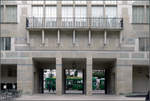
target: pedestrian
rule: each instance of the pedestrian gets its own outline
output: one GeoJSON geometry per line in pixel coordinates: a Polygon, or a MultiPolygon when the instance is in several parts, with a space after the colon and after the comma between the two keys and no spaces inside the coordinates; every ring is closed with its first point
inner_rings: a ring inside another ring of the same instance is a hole
{"type": "Polygon", "coordinates": [[[55,90],[55,86],[53,84],[52,89],[54,93],[55,90]]]}

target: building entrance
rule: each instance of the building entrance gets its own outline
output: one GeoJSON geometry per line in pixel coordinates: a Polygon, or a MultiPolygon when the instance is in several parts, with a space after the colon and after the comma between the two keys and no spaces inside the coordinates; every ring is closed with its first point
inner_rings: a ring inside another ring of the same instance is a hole
{"type": "Polygon", "coordinates": [[[95,94],[115,94],[115,60],[113,59],[99,59],[94,58],[93,61],[93,72],[92,76],[93,74],[92,81],[92,91],[93,89],[92,93],[95,94]]]}
{"type": "Polygon", "coordinates": [[[56,94],[56,62],[55,58],[41,58],[39,59],[37,58],[32,60],[34,60],[34,93],[47,94],[56,94]]]}
{"type": "Polygon", "coordinates": [[[86,86],[85,88],[86,83],[85,82],[86,78],[85,74],[86,60],[84,59],[68,59],[64,58],[62,62],[63,62],[63,84],[64,82],[63,86],[63,90],[64,94],[85,94],[85,90],[86,86]]]}

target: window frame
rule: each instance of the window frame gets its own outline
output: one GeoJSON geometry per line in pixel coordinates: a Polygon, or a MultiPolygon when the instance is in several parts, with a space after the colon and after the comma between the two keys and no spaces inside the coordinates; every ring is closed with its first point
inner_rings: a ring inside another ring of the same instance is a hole
{"type": "Polygon", "coordinates": [[[142,51],[142,52],[148,52],[150,50],[150,47],[149,44],[147,44],[147,41],[150,42],[150,40],[149,37],[139,37],[139,51],[142,51]],[[141,46],[141,44],[140,43],[142,43],[143,44],[143,46],[141,46]],[[140,39],[142,42],[140,42],[140,39]],[[142,47],[143,47],[143,50],[142,50],[142,47]],[[143,42],[143,43],[142,43],[143,42]]]}
{"type": "Polygon", "coordinates": [[[41,17],[43,17],[43,8],[44,10],[43,5],[32,5],[31,7],[31,11],[32,17],[39,17],[39,16],[34,16],[33,12],[33,8],[36,7],[42,7],[42,16],[40,16],[41,17]]]}
{"type": "Polygon", "coordinates": [[[0,45],[0,46],[3,46],[3,47],[0,47],[0,49],[1,51],[11,51],[11,37],[0,37],[0,41],[3,41],[3,43],[2,43],[3,45],[0,45]],[[6,43],[9,42],[9,43],[6,43]],[[7,47],[8,44],[8,47],[7,47]],[[9,40],[9,41],[8,41],[9,40]]]}
{"type": "Polygon", "coordinates": [[[87,18],[87,11],[89,10],[87,9],[87,5],[77,5],[75,6],[75,11],[74,14],[75,14],[75,18],[87,18]],[[77,9],[80,9],[80,14],[79,15],[77,15],[77,9]],[[82,11],[84,11],[83,8],[85,9],[85,16],[84,13],[81,13],[82,11]],[[81,10],[82,9],[82,10],[81,10]]]}
{"type": "Polygon", "coordinates": [[[150,24],[150,6],[148,5],[146,5],[146,23],[149,24],[150,24]],[[147,14],[147,9],[149,9],[149,14],[147,14]],[[148,19],[149,19],[149,20],[148,21],[148,19]]]}
{"type": "Polygon", "coordinates": [[[1,5],[0,8],[0,14],[1,12],[0,17],[0,22],[1,24],[4,23],[4,5],[1,5]],[[3,9],[2,10],[2,8],[3,8],[3,9]]]}
{"type": "Polygon", "coordinates": [[[147,21],[147,14],[144,13],[147,13],[146,11],[147,7],[147,5],[132,5],[132,22],[130,23],[135,24],[140,24],[140,25],[144,24],[148,24],[147,21]],[[142,23],[138,22],[134,22],[133,18],[134,20],[133,15],[133,7],[143,7],[144,11],[143,12],[144,14],[142,15],[144,15],[143,20],[143,22],[142,23]],[[145,6],[146,6],[146,7],[145,8],[145,6]]]}
{"type": "Polygon", "coordinates": [[[5,8],[4,8],[6,12],[5,15],[6,17],[4,19],[4,23],[9,24],[17,24],[18,22],[18,6],[16,5],[5,5],[5,8]],[[11,21],[7,21],[7,9],[9,6],[13,6],[16,7],[16,21],[12,21],[11,23],[11,21]]]}
{"type": "Polygon", "coordinates": [[[96,17],[97,19],[97,15],[94,15],[93,11],[95,7],[96,8],[102,8],[102,16],[100,17],[104,18],[104,6],[100,5],[92,5],[91,8],[91,17],[96,17]]]}

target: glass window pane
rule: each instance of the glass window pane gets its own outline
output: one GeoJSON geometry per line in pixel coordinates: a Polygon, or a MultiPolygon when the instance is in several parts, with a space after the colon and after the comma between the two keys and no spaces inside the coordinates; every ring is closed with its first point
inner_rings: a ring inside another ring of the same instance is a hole
{"type": "Polygon", "coordinates": [[[46,16],[45,20],[46,22],[45,21],[46,26],[56,26],[56,22],[57,12],[56,6],[46,6],[45,11],[46,9],[46,16]]]}
{"type": "Polygon", "coordinates": [[[72,2],[71,0],[65,1],[66,0],[62,1],[62,4],[73,4],[73,0],[72,2]]]}
{"type": "Polygon", "coordinates": [[[11,42],[10,38],[7,37],[5,40],[5,46],[6,44],[5,49],[6,50],[10,50],[11,42]]]}
{"type": "Polygon", "coordinates": [[[1,6],[0,11],[0,22],[3,22],[4,15],[3,10],[3,6],[1,6]]]}
{"type": "Polygon", "coordinates": [[[139,47],[140,51],[144,51],[145,49],[145,43],[143,38],[139,38],[139,47]]]}
{"type": "Polygon", "coordinates": [[[73,6],[62,6],[62,25],[65,26],[73,26],[73,6]]]}
{"type": "Polygon", "coordinates": [[[71,6],[63,6],[62,9],[62,17],[73,17],[73,7],[71,6]]]}
{"type": "Polygon", "coordinates": [[[32,4],[43,4],[44,3],[43,0],[32,0],[32,4]]]}
{"type": "Polygon", "coordinates": [[[146,38],[146,51],[149,51],[150,49],[150,42],[149,38],[146,38]]]}
{"type": "Polygon", "coordinates": [[[146,11],[148,12],[146,12],[147,16],[147,23],[150,23],[150,6],[149,8],[148,6],[146,11]]]}
{"type": "Polygon", "coordinates": [[[3,50],[4,50],[4,38],[2,36],[0,39],[0,49],[3,50]]]}
{"type": "Polygon", "coordinates": [[[32,10],[33,17],[43,17],[43,6],[34,6],[33,5],[32,10]]]}
{"type": "Polygon", "coordinates": [[[106,17],[116,17],[117,15],[117,7],[115,6],[106,6],[106,17]]]}
{"type": "Polygon", "coordinates": [[[74,2],[77,4],[86,4],[86,1],[82,1],[79,0],[74,2]]]}
{"type": "Polygon", "coordinates": [[[111,4],[109,5],[113,4],[117,4],[117,0],[106,0],[105,3],[106,4],[111,4]]]}
{"type": "Polygon", "coordinates": [[[57,15],[56,6],[46,6],[46,17],[57,17],[57,15]]]}
{"type": "Polygon", "coordinates": [[[92,6],[92,17],[103,17],[103,6],[92,6]]]}
{"type": "Polygon", "coordinates": [[[149,51],[150,49],[150,42],[148,37],[142,37],[144,38],[139,38],[139,50],[142,51],[149,51]]]}
{"type": "Polygon", "coordinates": [[[76,6],[75,9],[75,17],[86,17],[86,13],[87,15],[86,10],[86,6],[76,6]]]}
{"type": "Polygon", "coordinates": [[[101,0],[95,0],[97,1],[92,0],[92,4],[97,4],[95,5],[99,4],[103,4],[103,1],[101,0]]]}
{"type": "Polygon", "coordinates": [[[17,7],[15,6],[6,6],[6,21],[9,22],[17,22],[17,7]]]}
{"type": "Polygon", "coordinates": [[[50,1],[46,0],[46,4],[56,4],[58,2],[56,1],[50,1]]]}
{"type": "Polygon", "coordinates": [[[142,6],[136,6],[138,7],[134,6],[133,9],[132,13],[133,12],[132,16],[133,20],[133,23],[144,23],[144,7],[142,6]]]}

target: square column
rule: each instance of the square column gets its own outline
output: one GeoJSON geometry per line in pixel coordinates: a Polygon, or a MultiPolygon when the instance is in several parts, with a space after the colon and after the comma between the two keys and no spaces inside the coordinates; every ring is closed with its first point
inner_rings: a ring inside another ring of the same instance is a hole
{"type": "Polygon", "coordinates": [[[132,93],[132,80],[133,76],[132,78],[133,70],[133,69],[132,65],[117,65],[116,70],[116,93],[117,95],[122,94],[132,93]]]}
{"type": "Polygon", "coordinates": [[[62,58],[56,58],[56,94],[58,95],[62,95],[63,90],[62,89],[62,58]]]}
{"type": "Polygon", "coordinates": [[[34,81],[33,76],[34,78],[33,73],[33,64],[27,64],[21,63],[23,64],[17,64],[17,90],[21,90],[23,94],[31,94],[32,96],[33,92],[33,86],[34,82],[32,81],[34,81]]]}
{"type": "Polygon", "coordinates": [[[86,95],[92,95],[92,57],[88,57],[86,61],[86,95]]]}

